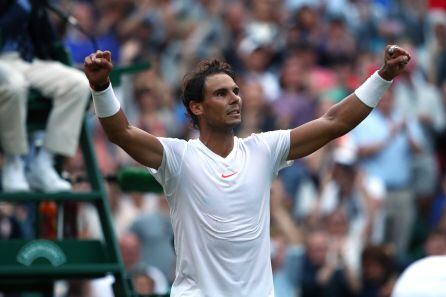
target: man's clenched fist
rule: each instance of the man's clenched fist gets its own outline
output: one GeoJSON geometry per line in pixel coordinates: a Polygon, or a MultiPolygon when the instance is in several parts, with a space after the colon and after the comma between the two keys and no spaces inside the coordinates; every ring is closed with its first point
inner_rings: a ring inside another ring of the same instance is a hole
{"type": "Polygon", "coordinates": [[[100,91],[106,89],[110,82],[109,78],[109,74],[112,70],[113,66],[111,62],[111,51],[102,51],[98,50],[85,58],[84,63],[84,71],[89,81],[91,88],[96,91],[100,91]]]}
{"type": "Polygon", "coordinates": [[[410,54],[402,48],[395,45],[389,45],[385,48],[384,59],[384,63],[383,67],[379,71],[379,75],[383,78],[390,81],[401,73],[404,69],[411,58],[410,54]]]}

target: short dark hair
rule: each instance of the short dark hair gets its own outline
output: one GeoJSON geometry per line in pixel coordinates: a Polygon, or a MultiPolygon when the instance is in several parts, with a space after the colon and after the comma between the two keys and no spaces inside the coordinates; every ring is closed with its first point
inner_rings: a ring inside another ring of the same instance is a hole
{"type": "Polygon", "coordinates": [[[235,74],[233,71],[231,66],[227,63],[216,59],[210,60],[204,60],[200,61],[195,69],[190,73],[185,75],[183,82],[182,94],[181,98],[184,105],[186,109],[192,123],[194,127],[198,129],[198,118],[192,113],[188,104],[192,101],[202,102],[204,95],[204,87],[206,79],[209,76],[222,73],[229,75],[233,79],[235,80],[235,74]]]}

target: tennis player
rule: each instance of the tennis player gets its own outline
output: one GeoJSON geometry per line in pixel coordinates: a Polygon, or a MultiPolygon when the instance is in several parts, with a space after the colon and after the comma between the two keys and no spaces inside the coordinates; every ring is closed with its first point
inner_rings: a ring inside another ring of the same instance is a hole
{"type": "Polygon", "coordinates": [[[392,79],[400,74],[410,59],[408,52],[396,45],[386,47],[384,55],[384,65],[369,78],[353,93],[334,106],[322,117],[293,129],[254,134],[242,139],[235,137],[234,128],[241,123],[242,99],[231,68],[228,64],[215,60],[201,62],[196,69],[184,78],[183,102],[194,124],[200,132],[199,138],[187,141],[178,139],[156,137],[131,125],[127,120],[114,93],[108,76],[112,68],[110,51],[98,51],[85,58],[85,72],[91,86],[96,113],[110,141],[121,147],[132,157],[147,168],[163,187],[169,203],[177,259],[176,266],[176,276],[171,292],[172,297],[227,297],[234,296],[273,297],[274,293],[270,256],[269,213],[270,185],[280,169],[288,165],[290,161],[310,154],[334,139],[348,132],[364,119],[378,103],[382,95],[391,84],[392,79]]]}

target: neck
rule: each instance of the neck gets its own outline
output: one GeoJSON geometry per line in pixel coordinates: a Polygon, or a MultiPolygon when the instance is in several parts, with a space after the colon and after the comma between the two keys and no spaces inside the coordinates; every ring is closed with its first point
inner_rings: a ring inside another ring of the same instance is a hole
{"type": "Polygon", "coordinates": [[[220,157],[225,157],[229,155],[233,148],[234,144],[234,134],[233,130],[219,131],[213,130],[201,129],[199,138],[202,143],[206,145],[210,150],[216,154],[222,156],[220,157]]]}

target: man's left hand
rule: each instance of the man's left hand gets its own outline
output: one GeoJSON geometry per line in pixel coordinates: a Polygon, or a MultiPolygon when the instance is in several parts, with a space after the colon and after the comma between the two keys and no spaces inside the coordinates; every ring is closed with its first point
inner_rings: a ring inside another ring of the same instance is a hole
{"type": "Polygon", "coordinates": [[[379,75],[384,79],[390,81],[392,80],[401,73],[409,62],[411,58],[410,54],[407,51],[400,47],[395,45],[388,45],[385,49],[384,60],[384,64],[379,71],[379,75]]]}

